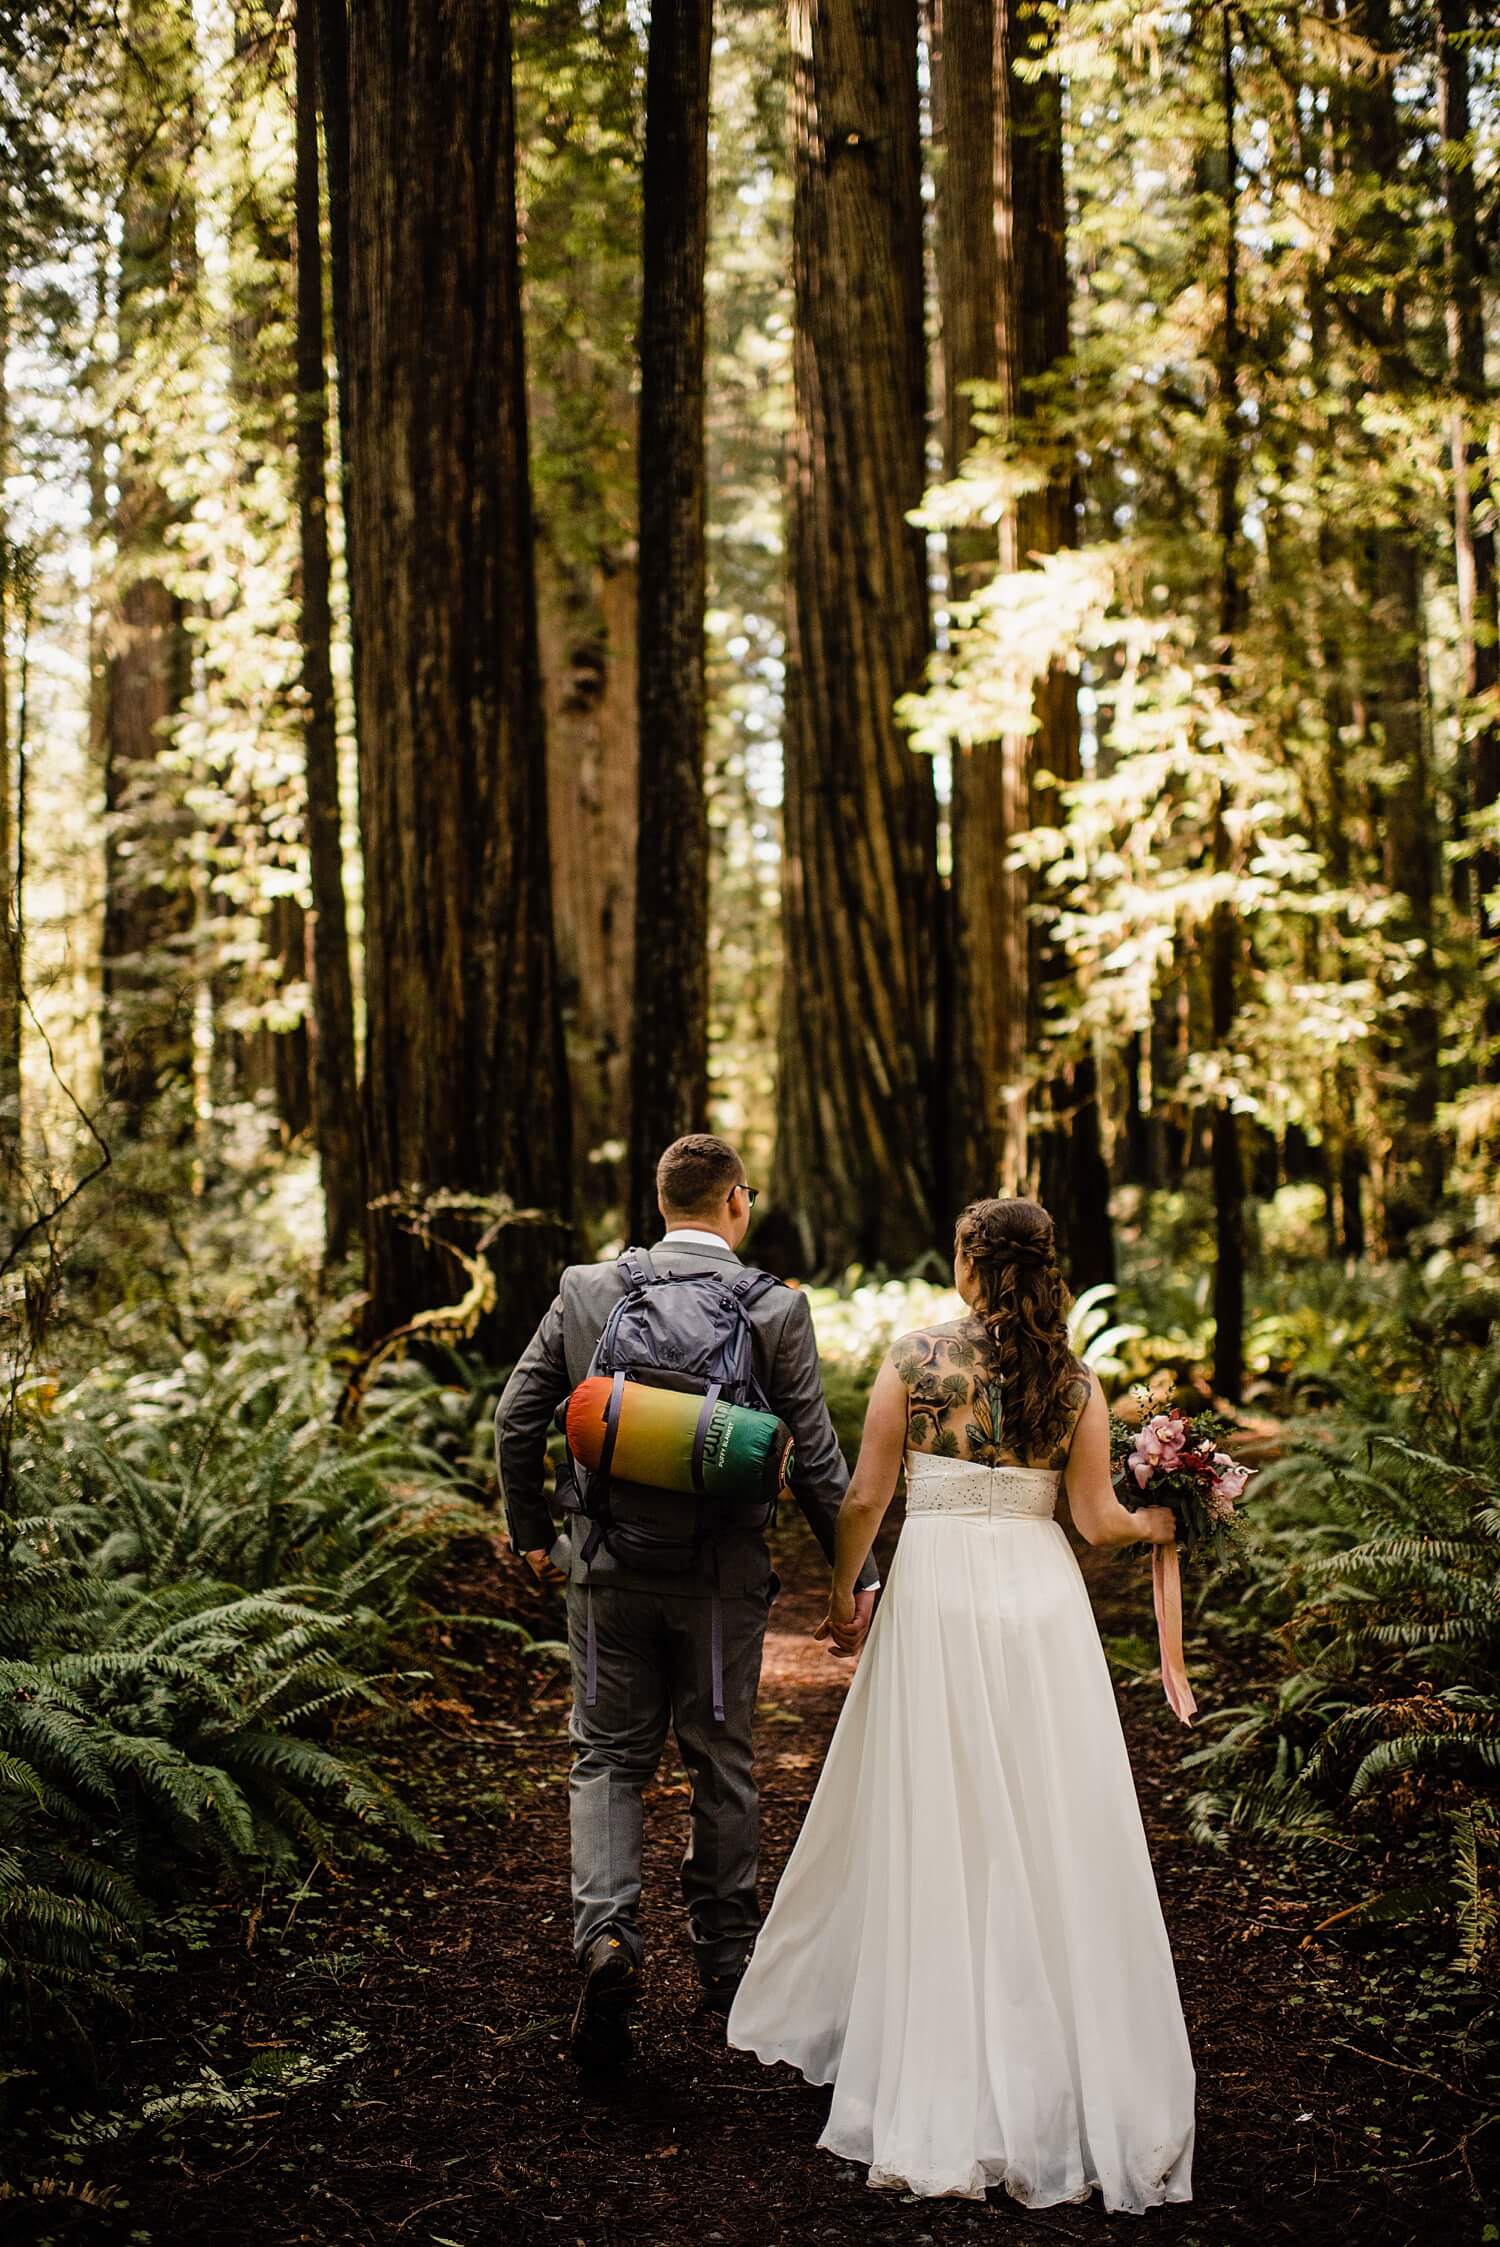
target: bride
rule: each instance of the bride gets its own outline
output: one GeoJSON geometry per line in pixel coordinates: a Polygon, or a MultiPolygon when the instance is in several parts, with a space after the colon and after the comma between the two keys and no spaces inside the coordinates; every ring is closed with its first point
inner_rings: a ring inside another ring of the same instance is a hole
{"type": "Polygon", "coordinates": [[[1191,2199],[1195,2072],[1113,1689],[1080,1569],[1053,1509],[1065,1483],[1074,1525],[1092,1545],[1172,1541],[1168,1508],[1123,1509],[1110,1486],[1107,1408],[1097,1383],[1068,1349],[1066,1288],[1054,1257],[1051,1219],[1035,1201],[976,1202],[958,1220],[954,1277],[968,1315],[899,1339],[874,1383],[859,1460],[840,1514],[830,1610],[819,1632],[850,1652],[858,1645],[852,1587],[906,1465],[906,1518],[890,1582],[847,1696],[812,1803],[728,2018],[728,2041],[768,2063],[785,2060],[833,2094],[821,2147],[868,2166],[871,2186],[978,2199],[993,2184],[1034,2209],[1087,2198],[1096,2187],[1111,2212],[1191,2199]]]}

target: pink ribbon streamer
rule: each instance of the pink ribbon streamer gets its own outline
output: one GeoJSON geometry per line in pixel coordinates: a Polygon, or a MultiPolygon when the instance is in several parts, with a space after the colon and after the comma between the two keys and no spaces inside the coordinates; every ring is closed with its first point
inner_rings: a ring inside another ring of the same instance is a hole
{"type": "Polygon", "coordinates": [[[1154,1545],[1152,1560],[1153,1591],[1164,1691],[1174,1714],[1185,1724],[1189,1724],[1198,1707],[1186,1674],[1183,1650],[1181,1584],[1178,1554],[1175,1544],[1154,1545]]]}

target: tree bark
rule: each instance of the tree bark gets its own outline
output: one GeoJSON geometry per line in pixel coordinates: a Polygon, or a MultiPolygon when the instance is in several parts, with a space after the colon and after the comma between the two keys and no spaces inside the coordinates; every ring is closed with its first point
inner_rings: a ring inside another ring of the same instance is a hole
{"type": "MultiPolygon", "coordinates": [[[[298,435],[294,230],[295,186],[267,169],[254,141],[266,91],[237,82],[227,99],[226,138],[230,177],[221,192],[228,237],[230,308],[228,327],[229,392],[235,418],[234,440],[244,534],[252,539],[269,529],[262,493],[281,485],[287,464],[295,461],[298,435]]],[[[211,1112],[231,1100],[273,1097],[284,1144],[297,1144],[308,1130],[312,1112],[310,1025],[306,1006],[288,999],[307,985],[305,910],[298,896],[279,892],[258,909],[260,960],[218,958],[209,976],[212,1019],[211,1112]],[[227,1027],[226,1012],[253,994],[266,1012],[250,1032],[227,1027]]],[[[290,851],[283,820],[247,770],[242,804],[220,840],[223,849],[245,853],[256,867],[285,869],[290,851]]],[[[261,0],[234,0],[230,12],[231,52],[248,53],[265,28],[261,0]]],[[[247,718],[258,689],[249,680],[215,666],[205,692],[244,700],[247,718]]],[[[209,924],[234,918],[232,902],[211,882],[203,907],[209,924]]],[[[285,474],[287,500],[295,504],[295,482],[285,474]]],[[[200,1102],[200,1135],[207,1122],[200,1102]]]]}
{"type": "Polygon", "coordinates": [[[327,180],[330,306],[337,376],[336,391],[342,497],[345,572],[352,582],[352,511],[349,501],[349,394],[352,377],[352,356],[349,336],[350,262],[350,131],[348,65],[349,34],[347,0],[318,0],[319,105],[323,124],[327,180]]]}
{"type": "MultiPolygon", "coordinates": [[[[1053,71],[1023,78],[1016,65],[1045,55],[1051,36],[1046,17],[1032,0],[998,0],[996,32],[996,211],[1000,228],[1002,381],[1023,428],[1032,406],[1032,386],[1055,370],[1068,353],[1072,287],[1068,267],[1061,84],[1053,71]]],[[[1083,1054],[1041,1082],[1031,1125],[1037,1192],[1053,1216],[1059,1250],[1077,1289],[1114,1279],[1108,1171],[1102,1153],[1096,1063],[1083,1054]]],[[[1029,763],[1031,783],[1027,822],[1054,820],[1058,798],[1043,776],[1064,785],[1082,776],[1076,679],[1064,663],[1054,663],[1038,689],[1029,763]]],[[[1013,536],[1017,566],[1075,544],[1076,466],[1070,459],[1017,504],[1013,536]]],[[[1049,987],[1066,976],[1070,963],[1048,920],[1031,920],[1029,948],[1029,1040],[1038,1045],[1049,987]]],[[[1033,884],[1033,900],[1058,896],[1033,884]]]]}
{"type": "MultiPolygon", "coordinates": [[[[1328,761],[1327,804],[1314,839],[1326,853],[1330,879],[1335,889],[1346,894],[1351,887],[1353,860],[1344,766],[1345,744],[1355,727],[1347,677],[1351,648],[1346,626],[1350,610],[1347,545],[1325,519],[1319,530],[1318,665],[1322,674],[1328,761]]],[[[1333,1248],[1345,1258],[1356,1258],[1365,1252],[1361,1181],[1367,1165],[1358,1122],[1358,1070],[1349,1060],[1335,1055],[1326,1073],[1323,1086],[1324,1136],[1328,1151],[1329,1226],[1333,1248]]],[[[1326,931],[1313,929],[1318,954],[1314,975],[1342,974],[1355,949],[1355,936],[1347,909],[1340,908],[1326,931]]]]}
{"type": "Polygon", "coordinates": [[[585,1211],[621,1210],[624,1198],[623,1120],[629,1115],[637,820],[636,570],[624,559],[592,568],[584,585],[544,559],[539,571],[540,626],[548,759],[552,885],[564,1027],[570,1066],[574,1178],[585,1194],[585,1211]]]}
{"type": "MultiPolygon", "coordinates": [[[[1488,412],[1482,272],[1473,162],[1468,146],[1471,127],[1469,46],[1472,35],[1470,0],[1439,0],[1437,54],[1442,189],[1448,228],[1446,326],[1451,385],[1451,453],[1454,489],[1454,542],[1465,700],[1470,706],[1500,685],[1496,539],[1488,509],[1476,520],[1474,497],[1486,484],[1485,448],[1474,436],[1488,412]]],[[[1470,876],[1482,971],[1487,968],[1483,1018],[1488,1050],[1481,1067],[1489,1082],[1500,1082],[1500,979],[1500,847],[1487,838],[1476,847],[1470,876]]],[[[1467,719],[1468,812],[1476,821],[1500,803],[1500,727],[1492,713],[1467,719]]]]}
{"type": "MultiPolygon", "coordinates": [[[[1357,730],[1353,686],[1358,634],[1351,626],[1357,607],[1347,526],[1323,509],[1315,532],[1316,593],[1310,618],[1309,655],[1319,688],[1326,742],[1326,788],[1309,824],[1309,839],[1325,856],[1333,888],[1345,896],[1351,892],[1354,852],[1345,764],[1347,746],[1357,730]]],[[[1326,1222],[1330,1254],[1350,1261],[1365,1250],[1362,1180],[1368,1164],[1360,1126],[1360,1068],[1354,1059],[1335,1053],[1318,1088],[1325,1163],[1326,1222]]],[[[1336,170],[1340,149],[1347,149],[1348,130],[1345,106],[1336,88],[1321,115],[1310,102],[1304,110],[1302,161],[1309,176],[1320,169],[1336,170]]],[[[1350,913],[1343,905],[1326,922],[1312,921],[1310,980],[1342,980],[1357,949],[1350,913]]],[[[1308,319],[1312,364],[1330,365],[1330,292],[1323,268],[1313,268],[1308,282],[1308,319]]],[[[1346,419],[1336,390],[1330,390],[1320,411],[1317,444],[1323,457],[1336,462],[1346,419]]]]}
{"type": "Polygon", "coordinates": [[[929,643],[924,540],[906,519],[924,488],[925,354],[915,0],[792,0],[790,125],[793,156],[794,418],[789,467],[789,608],[783,883],[784,964],[774,1199],[794,1232],[803,1268],[906,1264],[930,1248],[952,1219],[939,1187],[940,1107],[935,1054],[941,908],[932,769],[910,751],[892,712],[897,696],[918,683],[929,643]]]}
{"type": "MultiPolygon", "coordinates": [[[[545,1225],[508,1228],[501,1242],[501,1314],[487,1341],[499,1349],[529,1330],[567,1244],[568,1118],[549,888],[545,757],[538,671],[515,191],[509,7],[480,0],[436,0],[416,11],[399,0],[366,0],[350,20],[349,470],[366,919],[367,1044],[364,1105],[369,1192],[499,1194],[550,1214],[545,1225]]],[[[457,1294],[453,1268],[373,1206],[365,1229],[371,1328],[382,1331],[457,1294]]]]}
{"type": "MultiPolygon", "coordinates": [[[[190,1087],[192,994],[186,947],[193,921],[193,899],[179,858],[189,823],[177,791],[161,766],[161,751],[189,686],[190,656],[183,605],[162,574],[161,561],[175,509],[161,483],[150,430],[132,413],[121,433],[115,530],[117,593],[109,628],[103,776],[106,818],[102,966],[104,1084],[127,1137],[139,1134],[156,1099],[169,1086],[190,1087]]],[[[128,129],[141,125],[122,202],[117,335],[121,363],[161,343],[155,331],[196,278],[195,220],[185,172],[192,127],[193,24],[181,0],[173,7],[132,8],[121,109],[128,129]]],[[[174,1122],[179,1137],[192,1127],[186,1114],[174,1122]]]]}
{"type": "Polygon", "coordinates": [[[1395,929],[1410,949],[1409,979],[1390,993],[1400,1010],[1387,1039],[1388,1062],[1400,1079],[1391,1094],[1382,1204],[1382,1232],[1386,1254],[1402,1255],[1412,1232],[1431,1215],[1442,1187],[1442,1150],[1436,1129],[1439,1030],[1433,949],[1438,847],[1431,786],[1422,648],[1421,558],[1404,527],[1378,526],[1360,543],[1368,626],[1364,668],[1369,708],[1394,777],[1383,790],[1384,880],[1399,908],[1395,929]]]}
{"type": "MultiPolygon", "coordinates": [[[[1434,947],[1438,841],[1431,784],[1425,676],[1421,555],[1416,540],[1392,506],[1360,541],[1359,566],[1368,629],[1362,654],[1367,705],[1394,777],[1383,790],[1384,875],[1399,908],[1393,929],[1408,948],[1409,965],[1400,988],[1390,994],[1398,1011],[1387,1041],[1387,1063],[1402,1079],[1391,1102],[1382,1194],[1383,1246],[1389,1255],[1403,1254],[1411,1235],[1432,1213],[1442,1189],[1443,1161],[1437,1130],[1439,1031],[1434,947]]],[[[1383,66],[1371,75],[1362,113],[1362,160],[1381,187],[1396,185],[1404,147],[1391,70],[1383,66]]],[[[1381,386],[1398,394],[1407,387],[1405,302],[1398,284],[1376,308],[1381,386]]],[[[1355,26],[1385,58],[1394,45],[1388,0],[1366,0],[1355,26]]]]}
{"type": "MultiPolygon", "coordinates": [[[[1237,645],[1244,623],[1244,594],[1241,567],[1239,416],[1242,348],[1239,311],[1238,172],[1233,26],[1228,0],[1220,0],[1220,75],[1225,246],[1219,378],[1218,536],[1220,553],[1219,660],[1227,684],[1232,681],[1237,645]]],[[[1216,1395],[1233,1404],[1241,1402],[1244,1378],[1245,1236],[1245,1175],[1239,1116],[1222,1094],[1211,1111],[1211,1165],[1215,1226],[1213,1387],[1216,1395]]],[[[1210,1028],[1215,1048],[1224,1053],[1232,1039],[1239,1008],[1239,965],[1243,939],[1238,910],[1229,899],[1220,899],[1211,911],[1209,933],[1210,1028]]],[[[1225,820],[1225,792],[1220,789],[1211,826],[1214,874],[1224,877],[1237,871],[1238,855],[1225,820]]]]}
{"type": "Polygon", "coordinates": [[[637,833],[645,845],[635,907],[628,1229],[634,1240],[652,1240],[660,1231],[654,1180],[657,1157],[674,1137],[706,1127],[708,1090],[708,822],[704,790],[706,531],[704,423],[705,315],[711,0],[652,0],[648,55],[640,348],[638,665],[639,747],[637,833]]]}
{"type": "MultiPolygon", "coordinates": [[[[1027,823],[1024,791],[1031,744],[1019,736],[954,752],[950,811],[953,927],[951,1003],[952,1072],[965,1094],[951,1102],[947,1167],[955,1201],[1023,1190],[1026,1180],[1025,1050],[1028,1000],[1027,875],[1004,865],[1013,835],[1027,823]]],[[[974,440],[974,405],[966,385],[999,382],[1001,339],[1013,326],[1000,292],[1013,281],[1009,254],[1002,269],[999,235],[1008,235],[996,189],[1010,170],[997,145],[997,70],[1008,67],[996,46],[1005,39],[994,0],[935,0],[933,15],[934,136],[940,153],[936,176],[935,243],[941,329],[945,473],[955,478],[974,440]]],[[[1002,540],[981,530],[954,532],[948,542],[949,587],[960,601],[975,592],[1005,559],[1014,567],[1014,521],[1005,524],[1002,540]]],[[[1003,407],[1013,420],[1019,404],[1008,379],[1003,407]]],[[[1006,376],[1018,376],[1013,354],[1007,354],[1006,376]]]]}
{"type": "MultiPolygon", "coordinates": [[[[310,1007],[287,1029],[273,1031],[268,1040],[271,1082],[284,1138],[289,1145],[301,1141],[314,1122],[314,1093],[312,1073],[314,1027],[310,1007]]],[[[311,982],[309,971],[311,916],[298,898],[288,895],[276,898],[264,918],[265,942],[275,967],[278,990],[311,982]]]]}
{"type": "MultiPolygon", "coordinates": [[[[10,525],[0,517],[0,1230],[7,1244],[18,1220],[21,1160],[21,1005],[22,967],[17,838],[19,815],[13,788],[14,749],[10,724],[9,638],[14,602],[10,525]]],[[[11,444],[8,363],[12,279],[9,242],[0,238],[0,495],[11,467],[11,444]]]]}
{"type": "Polygon", "coordinates": [[[306,820],[311,908],[306,927],[306,970],[311,989],[313,1111],[325,1205],[325,1254],[330,1263],[344,1256],[361,1228],[364,1194],[353,994],[344,885],[338,737],[333,677],[326,439],[328,404],[326,369],[318,136],[319,30],[317,0],[296,0],[297,468],[306,820]]]}

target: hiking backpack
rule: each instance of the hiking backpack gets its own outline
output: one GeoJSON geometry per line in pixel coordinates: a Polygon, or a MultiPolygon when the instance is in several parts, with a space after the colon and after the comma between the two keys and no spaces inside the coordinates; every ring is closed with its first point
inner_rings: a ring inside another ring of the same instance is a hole
{"type": "MultiPolygon", "coordinates": [[[[626,1568],[672,1576],[705,1565],[711,1580],[712,1699],[716,1721],[724,1719],[722,1616],[717,1580],[717,1545],[730,1529],[769,1530],[777,1500],[746,1504],[715,1500],[695,1473],[696,1491],[687,1496],[620,1481],[610,1471],[623,1380],[688,1392],[703,1397],[695,1465],[714,1409],[720,1401],[773,1412],[755,1370],[750,1308],[767,1290],[780,1284],[771,1273],[750,1268],[661,1272],[644,1248],[629,1248],[618,1263],[625,1286],[595,1346],[586,1377],[609,1376],[614,1384],[601,1464],[591,1469],[569,1452],[570,1490],[564,1506],[588,1525],[580,1557],[588,1567],[602,1547],[626,1568]]],[[[585,1696],[588,1707],[597,1699],[597,1652],[590,1581],[587,1591],[585,1696]]]]}

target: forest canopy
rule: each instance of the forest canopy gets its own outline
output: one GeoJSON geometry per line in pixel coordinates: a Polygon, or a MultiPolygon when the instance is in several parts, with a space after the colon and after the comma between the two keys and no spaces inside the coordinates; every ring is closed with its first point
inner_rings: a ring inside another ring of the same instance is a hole
{"type": "Polygon", "coordinates": [[[681,1128],[724,1128],[765,1181],[761,1253],[783,1270],[901,1269],[941,1247],[965,1199],[1017,1187],[1052,1206],[1077,1285],[1113,1276],[1110,1194],[1201,1191],[1212,1205],[1217,1390],[1240,1393],[1245,1274],[1264,1197],[1289,1183],[1316,1193],[1331,1255],[1396,1257],[1493,1238],[1499,1110],[1496,571],[1487,321],[1495,217],[1492,48],[1465,6],[1193,7],[770,4],[466,7],[84,3],[6,11],[4,271],[3,1113],[12,1241],[110,1157],[86,1204],[151,1235],[175,1204],[269,1192],[365,1298],[367,1340],[465,1298],[455,1329],[521,1332],[561,1252],[654,1231],[654,1154],[681,1128]]]}

